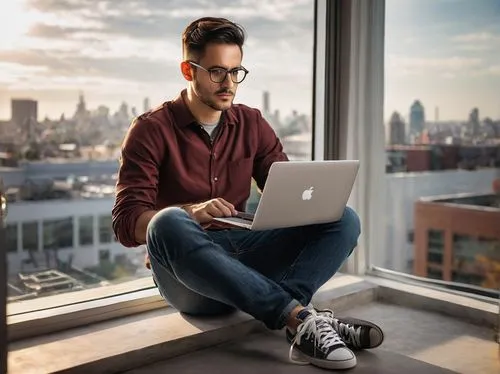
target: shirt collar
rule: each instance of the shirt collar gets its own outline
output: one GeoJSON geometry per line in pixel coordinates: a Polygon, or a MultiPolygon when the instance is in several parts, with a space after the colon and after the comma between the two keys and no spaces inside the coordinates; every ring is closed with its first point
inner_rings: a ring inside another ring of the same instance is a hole
{"type": "MultiPolygon", "coordinates": [[[[185,95],[187,91],[185,88],[172,102],[171,100],[170,108],[173,114],[176,123],[179,127],[183,128],[188,126],[193,123],[196,123],[197,121],[189,109],[185,101],[185,95]]],[[[233,106],[227,110],[223,111],[221,120],[220,124],[225,124],[234,125],[238,123],[238,120],[233,108],[233,106]]]]}

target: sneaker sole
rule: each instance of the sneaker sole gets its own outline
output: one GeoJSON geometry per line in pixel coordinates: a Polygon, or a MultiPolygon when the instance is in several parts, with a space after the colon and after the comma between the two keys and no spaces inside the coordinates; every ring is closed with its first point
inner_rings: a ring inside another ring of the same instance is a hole
{"type": "Polygon", "coordinates": [[[326,369],[337,370],[344,370],[354,368],[357,364],[357,360],[355,356],[353,358],[346,360],[342,360],[336,361],[319,359],[307,356],[298,349],[294,348],[294,354],[296,358],[301,360],[304,364],[307,362],[318,367],[326,369]]]}

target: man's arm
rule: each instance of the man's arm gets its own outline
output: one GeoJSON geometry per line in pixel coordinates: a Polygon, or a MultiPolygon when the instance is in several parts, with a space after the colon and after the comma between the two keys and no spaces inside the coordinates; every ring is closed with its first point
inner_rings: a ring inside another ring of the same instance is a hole
{"type": "Polygon", "coordinates": [[[116,199],[112,212],[114,232],[119,242],[127,247],[135,247],[145,243],[147,225],[155,213],[159,174],[159,169],[165,155],[164,137],[159,123],[153,122],[147,119],[135,119],[127,133],[122,146],[120,166],[116,188],[116,199]]]}
{"type": "Polygon", "coordinates": [[[283,147],[275,132],[267,121],[261,115],[260,111],[258,111],[257,126],[259,133],[258,147],[254,161],[253,176],[260,190],[263,190],[271,165],[277,161],[288,161],[288,157],[283,151],[283,147]]]}

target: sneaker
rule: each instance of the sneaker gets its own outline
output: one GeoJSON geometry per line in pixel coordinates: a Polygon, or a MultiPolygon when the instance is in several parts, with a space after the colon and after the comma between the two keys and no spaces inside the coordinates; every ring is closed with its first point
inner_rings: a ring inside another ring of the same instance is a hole
{"type": "Polygon", "coordinates": [[[297,318],[303,322],[297,327],[297,331],[294,335],[289,329],[286,329],[287,340],[291,343],[289,358],[291,362],[298,364],[306,364],[310,363],[316,366],[327,369],[347,369],[355,367],[357,362],[354,353],[347,347],[333,327],[329,317],[318,314],[315,310],[303,309],[298,313],[297,318]]]}
{"type": "Polygon", "coordinates": [[[347,346],[352,349],[369,349],[377,347],[381,345],[384,339],[384,335],[382,329],[374,323],[364,320],[346,317],[347,318],[334,318],[333,312],[327,309],[325,310],[316,310],[316,314],[323,316],[329,320],[335,330],[347,346]]]}
{"type": "Polygon", "coordinates": [[[334,318],[333,325],[334,328],[349,348],[354,349],[368,349],[375,348],[381,345],[384,339],[384,334],[381,328],[372,322],[354,318],[347,317],[343,318],[334,318]]]}

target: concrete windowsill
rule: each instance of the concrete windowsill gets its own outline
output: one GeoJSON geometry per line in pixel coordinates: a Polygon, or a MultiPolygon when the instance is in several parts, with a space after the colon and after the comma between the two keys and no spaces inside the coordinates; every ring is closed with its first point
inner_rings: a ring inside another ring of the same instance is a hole
{"type": "MultiPolygon", "coordinates": [[[[38,337],[15,342],[9,345],[9,373],[44,373],[48,372],[95,373],[115,373],[140,367],[183,354],[232,340],[256,331],[263,329],[263,325],[245,313],[235,313],[228,316],[205,318],[192,318],[181,314],[170,308],[162,308],[147,312],[38,337]]],[[[319,308],[331,307],[336,311],[342,311],[377,300],[394,303],[401,302],[461,318],[466,318],[481,324],[495,324],[498,308],[490,304],[476,301],[472,304],[469,299],[439,291],[430,291],[417,287],[386,280],[373,280],[368,277],[363,278],[345,275],[338,275],[322,287],[315,297],[314,302],[319,308]]]]}

